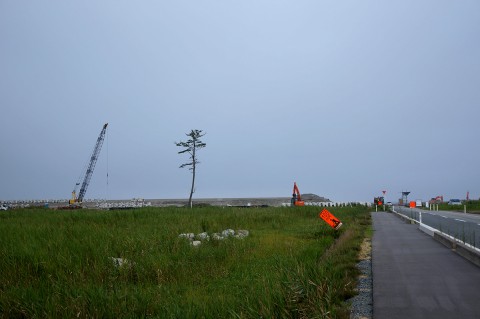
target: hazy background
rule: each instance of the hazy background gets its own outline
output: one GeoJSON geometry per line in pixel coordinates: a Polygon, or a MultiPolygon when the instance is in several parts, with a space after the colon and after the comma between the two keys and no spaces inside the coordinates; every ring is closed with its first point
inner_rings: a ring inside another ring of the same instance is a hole
{"type": "Polygon", "coordinates": [[[314,193],[338,201],[371,200],[387,189],[387,200],[397,200],[402,190],[412,191],[411,198],[427,199],[439,195],[451,198],[479,197],[480,33],[480,1],[427,0],[423,1],[219,1],[32,1],[0,0],[0,199],[68,198],[92,151],[103,124],[109,122],[109,129],[86,198],[182,198],[188,196],[191,179],[189,170],[177,168],[188,159],[173,142],[185,139],[190,129],[201,129],[208,133],[202,140],[208,144],[200,153],[195,197],[244,197],[291,196],[293,181],[297,182],[302,193],[314,193]]]}

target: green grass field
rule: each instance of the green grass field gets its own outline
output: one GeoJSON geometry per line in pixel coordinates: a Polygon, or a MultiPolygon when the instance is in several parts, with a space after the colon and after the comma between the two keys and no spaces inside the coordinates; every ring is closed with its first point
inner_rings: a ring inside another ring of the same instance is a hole
{"type": "Polygon", "coordinates": [[[44,209],[11,210],[0,213],[0,314],[5,318],[58,317],[100,317],[104,318],[143,317],[178,318],[348,318],[349,310],[346,300],[354,295],[357,271],[355,266],[360,245],[370,224],[370,214],[366,207],[331,208],[331,210],[345,225],[336,232],[318,218],[319,208],[312,207],[290,208],[227,208],[207,207],[190,209],[182,208],[150,208],[120,211],[99,211],[95,210],[59,211],[44,209]],[[178,237],[180,233],[220,232],[227,228],[248,230],[251,234],[245,239],[230,238],[222,241],[211,240],[193,248],[187,239],[178,237]],[[121,267],[115,265],[110,257],[125,258],[129,263],[121,267]]]}

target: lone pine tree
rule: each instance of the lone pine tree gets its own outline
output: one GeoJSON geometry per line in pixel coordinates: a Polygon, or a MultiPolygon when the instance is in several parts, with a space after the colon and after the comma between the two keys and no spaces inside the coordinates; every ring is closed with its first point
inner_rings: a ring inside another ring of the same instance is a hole
{"type": "Polygon", "coordinates": [[[179,168],[189,167],[192,172],[192,181],[191,188],[188,205],[192,209],[192,197],[195,190],[195,183],[196,165],[200,163],[197,159],[197,155],[196,152],[200,149],[206,147],[206,143],[204,143],[199,139],[206,134],[201,131],[203,130],[191,130],[191,132],[186,135],[190,138],[184,142],[183,141],[175,142],[176,146],[184,148],[183,150],[178,152],[178,154],[186,153],[190,154],[189,161],[181,165],[179,168]]]}

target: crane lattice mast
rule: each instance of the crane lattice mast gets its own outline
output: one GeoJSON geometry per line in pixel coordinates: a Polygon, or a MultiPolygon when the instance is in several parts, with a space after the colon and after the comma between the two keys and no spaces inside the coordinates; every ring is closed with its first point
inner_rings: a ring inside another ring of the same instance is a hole
{"type": "Polygon", "coordinates": [[[98,137],[92,154],[90,158],[90,161],[83,180],[78,197],[77,199],[75,194],[76,190],[76,186],[72,194],[72,198],[71,204],[73,204],[72,202],[82,202],[91,179],[98,157],[102,147],[105,136],[108,123],[105,123],[103,128],[98,137]]]}

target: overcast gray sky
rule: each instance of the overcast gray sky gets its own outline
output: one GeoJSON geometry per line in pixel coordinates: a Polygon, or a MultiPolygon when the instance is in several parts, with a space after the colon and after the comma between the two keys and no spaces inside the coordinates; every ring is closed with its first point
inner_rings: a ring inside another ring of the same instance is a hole
{"type": "Polygon", "coordinates": [[[419,1],[280,1],[209,1],[32,1],[0,0],[0,100],[1,114],[0,199],[68,198],[92,151],[103,124],[109,122],[109,129],[86,198],[182,198],[188,196],[191,178],[189,170],[177,168],[187,159],[173,142],[185,139],[191,129],[205,130],[207,147],[200,152],[195,198],[291,196],[294,180],[302,193],[314,193],[339,201],[370,200],[387,189],[387,199],[397,200],[402,190],[410,190],[412,198],[428,199],[441,194],[448,198],[464,198],[467,190],[474,199],[480,196],[480,152],[478,142],[480,128],[480,1],[425,0],[419,1]]]}

